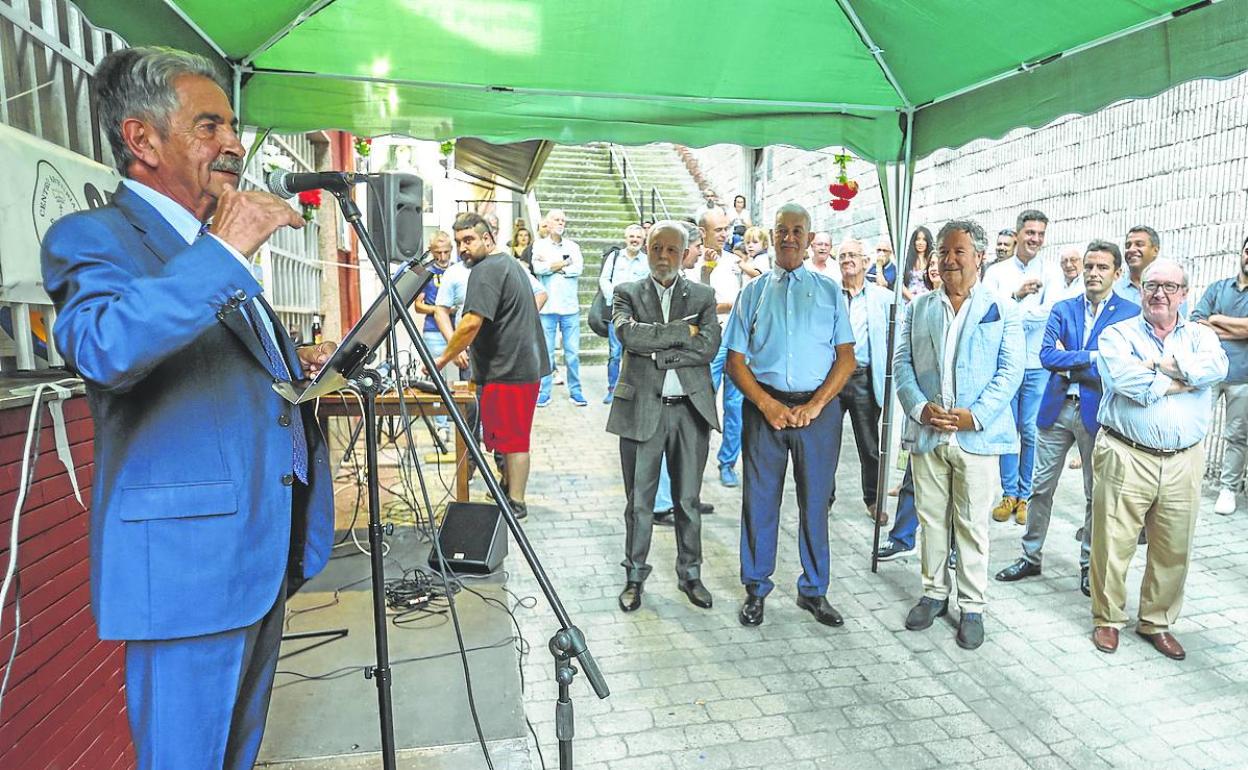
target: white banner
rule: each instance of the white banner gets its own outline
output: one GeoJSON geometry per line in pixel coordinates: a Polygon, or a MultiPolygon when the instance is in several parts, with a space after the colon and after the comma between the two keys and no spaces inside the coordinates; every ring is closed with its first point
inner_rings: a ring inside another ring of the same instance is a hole
{"type": "Polygon", "coordinates": [[[0,302],[51,304],[43,288],[40,266],[40,244],[51,224],[65,214],[87,208],[100,208],[110,198],[121,178],[116,171],[79,154],[0,123],[0,169],[4,170],[0,193],[0,302]]]}

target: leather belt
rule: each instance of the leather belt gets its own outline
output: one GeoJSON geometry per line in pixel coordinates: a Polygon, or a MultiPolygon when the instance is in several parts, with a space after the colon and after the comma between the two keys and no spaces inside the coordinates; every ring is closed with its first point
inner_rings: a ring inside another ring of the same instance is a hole
{"type": "Polygon", "coordinates": [[[764,391],[781,403],[787,406],[796,406],[804,404],[810,401],[815,396],[815,391],[795,392],[782,391],[760,383],[760,385],[764,391]]]}
{"type": "Polygon", "coordinates": [[[1077,403],[1081,400],[1079,394],[1071,394],[1067,393],[1064,400],[1075,402],[1077,403]]]}
{"type": "Polygon", "coordinates": [[[1187,447],[1172,450],[1168,449],[1160,449],[1144,445],[1128,438],[1114,429],[1107,426],[1102,426],[1102,430],[1115,439],[1137,450],[1156,457],[1172,457],[1176,455],[1187,451],[1196,445],[1194,444],[1187,447]]]}
{"type": "Polygon", "coordinates": [[[679,396],[662,396],[661,398],[663,405],[671,405],[687,403],[689,401],[689,397],[685,395],[681,395],[679,396]]]}

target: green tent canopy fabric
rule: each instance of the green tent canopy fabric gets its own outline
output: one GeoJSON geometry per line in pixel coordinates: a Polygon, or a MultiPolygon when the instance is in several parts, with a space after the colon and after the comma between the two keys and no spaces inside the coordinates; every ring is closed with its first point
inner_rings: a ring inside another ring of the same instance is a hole
{"type": "Polygon", "coordinates": [[[694,0],[454,0],[102,0],[78,0],[93,23],[115,30],[133,45],[170,44],[210,53],[241,85],[242,118],[246,124],[290,132],[336,128],[367,136],[395,133],[436,140],[474,137],[496,145],[537,139],[576,145],[583,142],[786,145],[809,149],[842,144],[869,161],[902,161],[906,148],[905,126],[913,120],[912,158],[1025,126],[1039,126],[1069,112],[1090,112],[1123,98],[1150,96],[1187,79],[1232,76],[1248,69],[1248,0],[1048,0],[1023,4],[1012,0],[694,0]]]}

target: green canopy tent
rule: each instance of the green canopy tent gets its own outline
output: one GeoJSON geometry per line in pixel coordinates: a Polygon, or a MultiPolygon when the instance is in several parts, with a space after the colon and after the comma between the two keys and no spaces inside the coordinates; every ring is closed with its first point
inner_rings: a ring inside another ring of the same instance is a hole
{"type": "MultiPolygon", "coordinates": [[[[495,144],[540,140],[569,144],[602,141],[630,144],[667,141],[695,146],[728,143],[757,147],[780,144],[809,149],[840,145],[877,164],[893,243],[905,243],[914,159],[1023,126],[1038,127],[1068,113],[1089,113],[1124,98],[1152,96],[1189,79],[1231,77],[1248,69],[1248,0],[823,0],[404,0],[77,0],[93,23],[118,31],[131,45],[170,44],[207,54],[231,75],[244,123],[283,132],[341,128],[365,136],[394,133],[439,140],[471,137],[495,144]]],[[[527,189],[531,179],[511,181],[527,189]]]]}

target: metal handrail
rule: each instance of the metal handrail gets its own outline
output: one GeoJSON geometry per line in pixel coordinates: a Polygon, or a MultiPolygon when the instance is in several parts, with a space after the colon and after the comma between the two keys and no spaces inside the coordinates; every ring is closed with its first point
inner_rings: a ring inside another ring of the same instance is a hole
{"type": "MultiPolygon", "coordinates": [[[[618,165],[620,176],[625,188],[626,195],[637,213],[639,223],[645,219],[646,203],[644,187],[641,183],[629,158],[628,152],[624,147],[613,144],[608,144],[610,169],[614,172],[618,165]]],[[[664,219],[670,219],[670,212],[661,194],[656,187],[651,185],[649,191],[651,215],[657,215],[661,205],[664,219]]]]}
{"type": "MultiPolygon", "coordinates": [[[[618,167],[621,180],[625,189],[625,195],[632,204],[640,223],[644,216],[644,198],[640,202],[629,180],[629,160],[626,152],[623,148],[613,144],[608,144],[609,160],[609,170],[615,173],[618,167]]],[[[636,178],[634,173],[632,178],[636,178]]]]}

